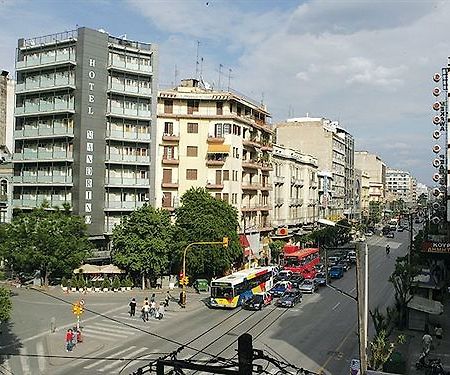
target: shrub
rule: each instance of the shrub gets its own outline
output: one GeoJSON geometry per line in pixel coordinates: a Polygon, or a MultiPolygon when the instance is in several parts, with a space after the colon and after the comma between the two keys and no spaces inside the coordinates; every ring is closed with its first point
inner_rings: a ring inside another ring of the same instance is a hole
{"type": "Polygon", "coordinates": [[[66,277],[64,277],[66,276],[62,277],[61,282],[61,286],[64,287],[68,287],[69,282],[68,281],[66,277]]]}
{"type": "Polygon", "coordinates": [[[102,282],[101,284],[100,280],[95,280],[94,283],[94,288],[101,288],[102,282]]]}
{"type": "Polygon", "coordinates": [[[113,289],[119,289],[121,284],[119,277],[116,275],[113,280],[113,281],[112,285],[113,289]]]}
{"type": "Polygon", "coordinates": [[[73,288],[77,288],[78,284],[78,281],[76,277],[72,277],[72,279],[70,281],[70,287],[73,288]]]}
{"type": "Polygon", "coordinates": [[[105,278],[102,283],[102,288],[110,288],[111,286],[111,284],[109,278],[105,278]]]}
{"type": "Polygon", "coordinates": [[[133,287],[133,282],[131,278],[129,277],[127,277],[125,281],[125,286],[128,287],[133,287]]]}
{"type": "Polygon", "coordinates": [[[85,288],[86,284],[85,277],[84,279],[83,275],[80,275],[78,281],[78,288],[82,289],[85,288]]]}
{"type": "Polygon", "coordinates": [[[88,279],[86,282],[86,286],[87,288],[91,288],[93,287],[93,283],[91,279],[88,279]]]}

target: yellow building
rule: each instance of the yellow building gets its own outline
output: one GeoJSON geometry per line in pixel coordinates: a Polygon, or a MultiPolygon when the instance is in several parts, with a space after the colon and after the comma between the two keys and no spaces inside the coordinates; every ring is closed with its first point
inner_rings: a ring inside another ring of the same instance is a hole
{"type": "Polygon", "coordinates": [[[187,79],[182,81],[180,86],[171,89],[163,90],[158,93],[157,121],[156,186],[156,199],[155,206],[173,210],[179,205],[181,196],[191,187],[205,187],[215,198],[223,200],[236,207],[239,213],[240,229],[242,233],[258,232],[263,235],[273,229],[270,217],[272,188],[271,173],[272,131],[268,121],[270,114],[263,106],[242,95],[227,91],[217,91],[207,88],[195,79],[187,79]]]}

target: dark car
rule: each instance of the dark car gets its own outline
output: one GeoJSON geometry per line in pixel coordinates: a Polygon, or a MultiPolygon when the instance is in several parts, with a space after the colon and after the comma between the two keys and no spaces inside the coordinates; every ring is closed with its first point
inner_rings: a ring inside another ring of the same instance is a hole
{"type": "Polygon", "coordinates": [[[279,297],[285,293],[288,290],[292,289],[292,283],[289,281],[278,281],[269,292],[273,297],[279,297]]]}
{"type": "Polygon", "coordinates": [[[281,298],[277,300],[276,305],[276,306],[283,307],[288,307],[286,308],[294,307],[298,302],[299,304],[302,300],[302,294],[299,290],[295,289],[291,289],[291,290],[286,291],[281,298]]]}
{"type": "Polygon", "coordinates": [[[329,274],[330,278],[337,279],[342,278],[344,275],[344,271],[342,267],[340,266],[334,266],[330,268],[329,274]]]}
{"type": "Polygon", "coordinates": [[[299,274],[294,274],[289,280],[292,284],[293,288],[298,288],[298,286],[302,283],[304,279],[303,275],[299,274]]]}
{"type": "Polygon", "coordinates": [[[394,236],[394,232],[390,232],[386,234],[386,237],[389,238],[394,238],[395,234],[394,236]]]}
{"type": "Polygon", "coordinates": [[[322,273],[317,273],[315,278],[314,281],[315,281],[317,286],[325,286],[326,284],[326,278],[325,273],[321,272],[322,273]]]}
{"type": "Polygon", "coordinates": [[[317,285],[314,281],[314,280],[309,279],[305,279],[299,286],[299,288],[300,292],[305,293],[314,293],[317,289],[317,285]]]}
{"type": "Polygon", "coordinates": [[[350,262],[344,261],[346,260],[342,260],[337,263],[337,266],[341,266],[343,268],[344,272],[348,271],[351,267],[349,263],[350,262]]]}
{"type": "Polygon", "coordinates": [[[399,226],[397,229],[398,232],[403,232],[405,228],[403,226],[399,226]]]}
{"type": "Polygon", "coordinates": [[[242,308],[250,310],[260,310],[264,307],[270,304],[272,300],[272,297],[270,293],[264,292],[265,293],[261,293],[255,294],[251,297],[243,302],[242,304],[242,308]]]}
{"type": "Polygon", "coordinates": [[[324,272],[325,270],[325,268],[324,264],[320,264],[322,263],[315,265],[314,267],[317,273],[318,272],[324,272]]]}

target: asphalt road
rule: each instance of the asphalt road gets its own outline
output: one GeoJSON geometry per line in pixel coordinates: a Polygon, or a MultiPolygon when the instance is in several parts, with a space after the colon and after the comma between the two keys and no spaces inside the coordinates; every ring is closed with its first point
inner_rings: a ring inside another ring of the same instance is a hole
{"type": "MultiPolygon", "coordinates": [[[[127,317],[126,301],[130,296],[113,296],[113,301],[105,296],[88,297],[87,304],[96,307],[95,311],[102,312],[105,316],[86,316],[86,338],[83,349],[87,352],[76,351],[72,354],[80,359],[60,358],[59,363],[45,357],[51,349],[46,344],[41,350],[41,362],[36,357],[25,366],[21,356],[13,356],[9,361],[9,368],[0,367],[0,374],[7,374],[10,369],[14,375],[27,374],[128,374],[145,365],[151,360],[185,346],[176,356],[180,359],[190,359],[218,364],[221,358],[237,361],[237,339],[244,331],[252,334],[254,348],[262,350],[272,358],[319,373],[340,375],[348,373],[350,360],[358,356],[357,315],[356,301],[330,288],[322,288],[318,293],[304,296],[302,303],[291,309],[280,309],[271,305],[262,311],[254,312],[237,309],[232,311],[207,309],[199,300],[207,295],[190,297],[191,306],[183,312],[173,304],[162,321],[153,320],[147,323],[127,317]],[[89,354],[89,347],[96,351],[89,354]]],[[[369,249],[369,304],[371,309],[378,306],[382,310],[393,303],[393,286],[387,281],[394,268],[395,258],[406,254],[409,232],[397,233],[395,239],[387,239],[391,246],[391,252],[388,258],[385,253],[386,238],[377,236],[367,238],[369,249]]],[[[20,313],[22,323],[11,330],[23,340],[38,335],[44,328],[48,329],[48,318],[58,313],[57,321],[63,325],[67,307],[53,300],[54,305],[39,305],[45,312],[35,328],[30,328],[32,318],[32,308],[20,313]]],[[[332,285],[352,295],[356,295],[355,267],[345,273],[344,279],[335,281],[332,285]]],[[[26,342],[25,347],[41,339],[35,338],[26,342]]],[[[272,364],[267,367],[268,373],[276,373],[272,364]]],[[[267,361],[259,360],[254,362],[266,365],[267,361]]],[[[46,298],[41,297],[40,302],[47,302],[46,298]]]]}

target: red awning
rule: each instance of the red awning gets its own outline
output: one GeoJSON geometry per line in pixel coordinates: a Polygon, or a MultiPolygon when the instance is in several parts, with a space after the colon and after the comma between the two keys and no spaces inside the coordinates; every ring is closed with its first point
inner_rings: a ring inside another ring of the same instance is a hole
{"type": "Polygon", "coordinates": [[[250,247],[250,244],[246,236],[242,234],[240,236],[239,234],[239,239],[240,243],[243,248],[246,248],[250,247]]]}

